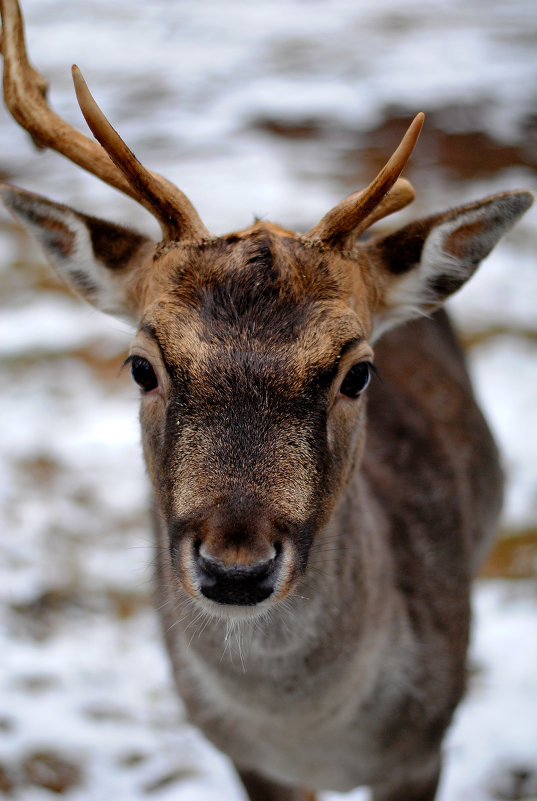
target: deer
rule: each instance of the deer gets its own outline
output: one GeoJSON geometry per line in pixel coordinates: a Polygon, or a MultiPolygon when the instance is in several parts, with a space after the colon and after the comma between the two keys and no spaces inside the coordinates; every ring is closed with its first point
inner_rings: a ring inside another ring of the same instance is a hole
{"type": "Polygon", "coordinates": [[[152,489],[156,555],[156,597],[175,682],[191,721],[233,762],[251,801],[310,801],[323,791],[369,786],[374,801],[432,801],[437,794],[444,736],[465,689],[471,583],[496,531],[503,490],[497,449],[473,394],[462,350],[442,304],[467,281],[503,235],[532,204],[531,192],[507,191],[409,223],[390,232],[363,234],[375,223],[411,203],[415,190],[401,174],[416,144],[425,116],[418,114],[384,168],[366,189],[350,194],[304,234],[262,220],[229,235],[212,236],[185,194],[139,162],[96,104],[77,66],[72,71],[79,106],[95,139],[89,139],[55,114],[46,101],[46,82],[28,61],[18,0],[2,0],[5,102],[11,114],[41,147],[51,148],[143,205],[161,225],[160,241],[4,183],[0,192],[5,205],[35,236],[53,266],[78,295],[104,312],[130,320],[137,329],[126,362],[139,389],[143,452],[152,489]]]}

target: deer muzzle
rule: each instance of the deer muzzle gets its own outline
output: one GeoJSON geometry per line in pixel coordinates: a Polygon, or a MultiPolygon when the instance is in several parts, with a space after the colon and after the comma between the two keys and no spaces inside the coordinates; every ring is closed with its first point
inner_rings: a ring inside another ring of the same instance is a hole
{"type": "Polygon", "coordinates": [[[288,525],[273,521],[263,512],[250,510],[249,515],[239,515],[219,505],[208,512],[188,521],[175,521],[170,527],[170,553],[175,574],[188,594],[200,601],[228,607],[254,607],[265,602],[274,602],[286,596],[290,590],[296,572],[297,556],[288,525]]]}

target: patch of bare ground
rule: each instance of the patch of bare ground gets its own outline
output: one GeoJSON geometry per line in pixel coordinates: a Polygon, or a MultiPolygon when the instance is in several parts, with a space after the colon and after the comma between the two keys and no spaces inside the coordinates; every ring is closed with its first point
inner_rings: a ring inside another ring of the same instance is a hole
{"type": "MultiPolygon", "coordinates": [[[[32,353],[28,352],[23,355],[9,356],[3,357],[1,361],[4,367],[16,373],[17,369],[25,370],[36,365],[42,365],[47,361],[51,362],[62,359],[69,358],[90,368],[93,378],[97,379],[110,389],[115,389],[119,390],[123,387],[131,387],[132,385],[128,369],[122,368],[127,353],[104,355],[98,342],[83,347],[73,348],[63,348],[59,350],[32,353]]],[[[54,369],[52,364],[49,369],[54,369]]]]}
{"type": "Polygon", "coordinates": [[[519,328],[512,326],[496,325],[491,327],[482,329],[478,331],[459,331],[458,336],[464,348],[469,349],[473,347],[478,346],[496,337],[510,336],[525,340],[532,343],[537,343],[537,329],[519,328]]]}
{"type": "MultiPolygon", "coordinates": [[[[199,767],[195,765],[184,765],[175,769],[158,774],[153,778],[147,779],[141,784],[140,789],[141,793],[150,796],[165,791],[182,782],[194,780],[200,776],[201,772],[199,767]]],[[[123,769],[132,769],[136,770],[140,765],[146,764],[150,758],[150,755],[141,751],[132,751],[124,754],[119,757],[118,762],[119,767],[123,769]]]]}
{"type": "MultiPolygon", "coordinates": [[[[29,292],[33,297],[38,297],[41,292],[52,292],[62,296],[74,297],[72,291],[58,279],[48,265],[43,262],[18,258],[17,262],[13,262],[9,270],[5,270],[2,275],[2,280],[0,284],[0,299],[13,304],[13,300],[29,292]]],[[[23,247],[23,243],[18,248],[19,254],[23,247]]]]}
{"type": "Polygon", "coordinates": [[[268,117],[260,117],[251,124],[254,129],[274,136],[292,140],[301,140],[321,138],[324,134],[326,125],[320,120],[311,118],[307,118],[300,120],[286,120],[268,117]]]}
{"type": "Polygon", "coordinates": [[[146,783],[142,788],[144,793],[148,795],[151,795],[166,789],[177,783],[194,778],[199,777],[200,773],[199,769],[193,768],[183,768],[163,775],[158,778],[146,783]]]}
{"type": "Polygon", "coordinates": [[[13,762],[12,764],[0,763],[0,793],[6,796],[17,795],[22,788],[30,786],[42,788],[55,795],[64,795],[74,788],[81,785],[83,778],[82,766],[71,758],[52,750],[31,751],[18,762],[13,762]]]}
{"type": "MultiPolygon", "coordinates": [[[[528,118],[521,119],[512,141],[503,141],[490,135],[483,126],[483,110],[478,107],[472,108],[462,105],[453,105],[431,110],[424,109],[427,120],[426,135],[421,138],[419,147],[413,154],[410,169],[438,167],[447,173],[446,177],[458,180],[473,180],[488,177],[513,167],[523,167],[537,173],[537,139],[535,135],[534,126],[528,118]]],[[[413,117],[413,113],[403,109],[387,109],[384,121],[373,130],[361,135],[356,153],[360,163],[356,168],[360,170],[363,163],[380,169],[397,146],[413,117]]],[[[353,160],[351,155],[348,162],[352,172],[353,160]]]]}
{"type": "Polygon", "coordinates": [[[498,578],[519,579],[537,577],[537,528],[530,528],[516,533],[508,532],[501,532],[492,550],[481,569],[480,576],[486,578],[498,578]]]}
{"type": "Polygon", "coordinates": [[[10,795],[13,791],[15,787],[14,775],[12,769],[6,765],[0,762],[0,792],[6,795],[10,795]]]}
{"type": "Polygon", "coordinates": [[[42,641],[47,639],[54,634],[62,620],[88,614],[102,614],[120,620],[129,619],[151,604],[151,592],[123,590],[116,588],[107,588],[93,592],[86,588],[78,587],[64,587],[62,588],[50,588],[28,601],[9,605],[9,611],[14,619],[17,636],[42,641]]]}
{"type": "Polygon", "coordinates": [[[81,783],[82,777],[81,766],[57,752],[51,751],[38,751],[28,755],[24,760],[22,766],[26,783],[47,789],[56,794],[63,794],[81,783]]]}
{"type": "MultiPolygon", "coordinates": [[[[486,102],[471,104],[448,104],[435,108],[423,108],[427,119],[426,128],[405,173],[411,180],[419,173],[425,177],[440,170],[440,179],[466,181],[490,177],[504,170],[517,167],[537,173],[537,115],[532,113],[520,118],[508,141],[492,135],[488,130],[487,121],[490,111],[486,102]]],[[[376,127],[366,131],[357,132],[328,119],[308,117],[284,118],[264,116],[251,121],[250,128],[276,138],[298,143],[313,140],[324,140],[330,148],[340,152],[340,166],[335,168],[336,177],[346,186],[352,189],[369,182],[372,176],[382,168],[399,143],[417,110],[390,105],[384,111],[384,118],[376,127]]]]}
{"type": "Polygon", "coordinates": [[[84,707],[81,711],[86,718],[97,723],[133,723],[134,717],[129,711],[122,707],[108,703],[94,703],[84,707]]]}
{"type": "Polygon", "coordinates": [[[118,388],[121,386],[131,386],[131,379],[128,371],[122,368],[126,354],[118,356],[104,357],[96,348],[88,347],[86,348],[81,348],[70,353],[72,357],[82,362],[90,368],[95,377],[106,383],[113,382],[118,388]]]}
{"type": "Polygon", "coordinates": [[[81,595],[79,590],[72,588],[55,588],[46,590],[28,601],[11,604],[9,610],[16,618],[18,635],[40,641],[46,640],[55,630],[58,617],[80,613],[84,606],[85,600],[81,595]]]}
{"type": "Polygon", "coordinates": [[[149,759],[149,755],[141,751],[130,751],[121,755],[118,760],[118,765],[121,767],[130,768],[134,768],[144,763],[149,759]]]}
{"type": "Polygon", "coordinates": [[[498,801],[533,801],[537,796],[537,770],[535,766],[517,765],[499,772],[489,783],[489,789],[492,797],[498,801]]]}
{"type": "Polygon", "coordinates": [[[11,305],[18,294],[27,290],[32,292],[39,291],[53,291],[63,295],[73,296],[67,285],[50,268],[46,263],[44,258],[40,258],[36,245],[27,232],[22,226],[13,221],[0,219],[0,236],[4,242],[11,241],[13,245],[13,252],[17,258],[2,271],[2,279],[0,283],[0,300],[7,299],[11,305]]]}
{"type": "Polygon", "coordinates": [[[63,469],[60,464],[47,454],[36,453],[32,458],[21,459],[16,462],[18,469],[31,481],[34,486],[39,486],[44,489],[49,488],[54,485],[63,469]]]}

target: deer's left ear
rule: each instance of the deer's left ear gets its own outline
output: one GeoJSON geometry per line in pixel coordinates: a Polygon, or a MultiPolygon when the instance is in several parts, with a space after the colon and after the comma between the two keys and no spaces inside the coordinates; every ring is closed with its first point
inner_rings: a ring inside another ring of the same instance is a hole
{"type": "Polygon", "coordinates": [[[9,185],[1,185],[0,192],[3,202],[16,218],[25,225],[37,239],[51,263],[72,288],[94,306],[107,313],[134,320],[136,316],[136,304],[132,294],[139,267],[154,252],[154,244],[147,238],[133,231],[81,213],[64,205],[9,185]]]}
{"type": "Polygon", "coordinates": [[[434,310],[472,276],[479,264],[491,251],[501,237],[533,203],[533,195],[525,190],[498,194],[478,202],[415,222],[391,234],[373,240],[366,246],[374,272],[378,290],[379,304],[375,311],[375,322],[372,339],[377,339],[384,331],[405,320],[434,310]]]}

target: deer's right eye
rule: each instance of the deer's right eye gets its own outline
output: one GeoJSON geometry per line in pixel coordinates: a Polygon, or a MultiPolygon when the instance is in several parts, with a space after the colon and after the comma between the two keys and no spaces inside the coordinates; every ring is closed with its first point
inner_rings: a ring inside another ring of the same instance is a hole
{"type": "Polygon", "coordinates": [[[131,359],[131,374],[133,379],[143,392],[149,392],[158,387],[158,380],[154,370],[148,360],[139,356],[133,356],[131,359]]]}

